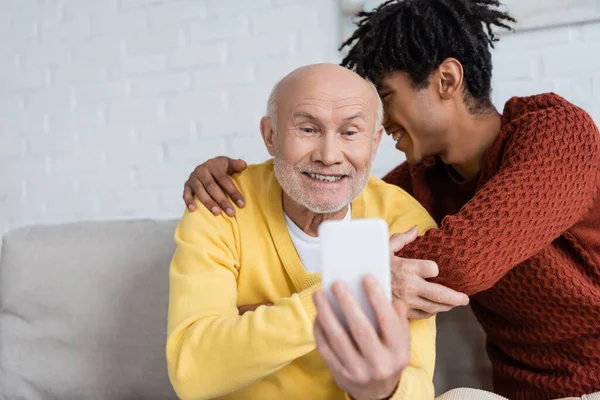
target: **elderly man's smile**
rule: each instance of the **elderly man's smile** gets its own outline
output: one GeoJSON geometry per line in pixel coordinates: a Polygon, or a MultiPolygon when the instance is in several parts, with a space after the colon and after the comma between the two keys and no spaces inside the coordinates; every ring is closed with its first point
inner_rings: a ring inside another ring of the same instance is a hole
{"type": "Polygon", "coordinates": [[[333,174],[321,174],[309,172],[306,172],[302,174],[311,181],[316,183],[331,184],[339,183],[340,181],[345,180],[349,176],[340,174],[341,175],[333,174]]]}

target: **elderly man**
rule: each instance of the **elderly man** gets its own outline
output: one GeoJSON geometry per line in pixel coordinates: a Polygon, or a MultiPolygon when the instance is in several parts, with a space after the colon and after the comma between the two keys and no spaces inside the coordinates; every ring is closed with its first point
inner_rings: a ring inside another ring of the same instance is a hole
{"type": "Polygon", "coordinates": [[[429,399],[434,397],[432,381],[435,349],[435,323],[433,318],[408,323],[402,303],[390,303],[377,283],[367,278],[364,286],[379,322],[380,332],[376,331],[342,284],[334,285],[334,295],[348,321],[349,332],[345,332],[320,287],[317,228],[325,220],[381,218],[387,221],[391,233],[405,231],[416,225],[422,234],[436,223],[416,201],[400,189],[369,176],[371,163],[382,135],[382,106],[374,87],[355,73],[335,65],[322,64],[303,67],[290,73],[275,87],[269,100],[267,116],[261,120],[260,130],[266,146],[273,159],[251,167],[232,178],[247,198],[246,205],[234,218],[216,217],[202,206],[195,212],[186,211],[175,233],[177,248],[170,267],[170,295],[167,350],[169,377],[180,398],[293,399],[429,399]]]}

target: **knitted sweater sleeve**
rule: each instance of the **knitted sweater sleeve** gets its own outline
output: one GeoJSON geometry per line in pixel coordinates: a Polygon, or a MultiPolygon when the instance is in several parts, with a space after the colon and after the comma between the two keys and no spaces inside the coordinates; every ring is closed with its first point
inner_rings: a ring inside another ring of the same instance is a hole
{"type": "Polygon", "coordinates": [[[433,229],[404,248],[399,254],[406,258],[429,259],[438,263],[440,274],[433,281],[470,295],[489,289],[510,270],[548,245],[584,216],[592,206],[596,195],[600,162],[600,137],[597,127],[587,113],[573,106],[541,109],[523,114],[510,122],[512,131],[510,138],[506,141],[501,161],[496,173],[457,214],[445,217],[439,229],[433,229]]]}

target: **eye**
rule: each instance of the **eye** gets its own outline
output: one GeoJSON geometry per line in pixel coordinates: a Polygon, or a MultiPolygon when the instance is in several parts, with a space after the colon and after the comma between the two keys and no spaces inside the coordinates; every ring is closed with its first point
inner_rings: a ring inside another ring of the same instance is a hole
{"type": "Polygon", "coordinates": [[[342,134],[345,136],[352,136],[356,134],[358,133],[355,131],[346,131],[342,134]]]}
{"type": "Polygon", "coordinates": [[[301,128],[299,129],[305,133],[313,133],[316,131],[312,128],[304,127],[306,128],[301,128]]]}

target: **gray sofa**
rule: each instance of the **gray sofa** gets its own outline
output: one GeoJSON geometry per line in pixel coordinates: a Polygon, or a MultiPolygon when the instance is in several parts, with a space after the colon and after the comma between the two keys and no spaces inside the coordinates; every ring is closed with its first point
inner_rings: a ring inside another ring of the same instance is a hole
{"type": "MultiPolygon", "coordinates": [[[[176,398],[170,386],[166,370],[165,353],[166,322],[168,303],[168,267],[174,248],[173,234],[176,221],[137,220],[127,221],[78,223],[56,226],[38,226],[14,230],[4,237],[0,257],[0,396],[4,400],[29,399],[165,399],[176,398]]],[[[438,316],[437,363],[435,381],[438,394],[458,386],[490,389],[490,368],[485,354],[482,331],[467,307],[438,316]]]]}

